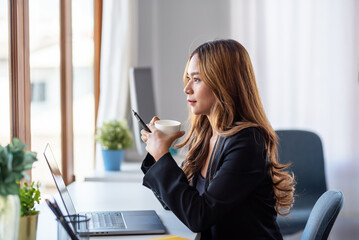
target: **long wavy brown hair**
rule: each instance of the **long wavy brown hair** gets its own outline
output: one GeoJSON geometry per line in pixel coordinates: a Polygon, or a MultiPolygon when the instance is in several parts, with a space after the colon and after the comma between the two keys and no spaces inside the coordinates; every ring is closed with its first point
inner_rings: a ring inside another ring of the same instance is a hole
{"type": "Polygon", "coordinates": [[[294,189],[295,185],[294,176],[285,171],[289,165],[283,165],[278,162],[277,144],[277,136],[270,124],[265,114],[260,98],[251,61],[249,55],[246,50],[241,44],[234,40],[215,40],[217,41],[206,42],[193,51],[188,60],[184,73],[184,86],[188,84],[187,74],[189,63],[192,57],[197,53],[199,60],[199,69],[202,76],[201,80],[205,82],[213,92],[217,100],[211,110],[210,119],[204,115],[193,115],[190,111],[191,128],[185,140],[176,147],[188,147],[189,150],[182,168],[188,179],[190,181],[196,172],[201,170],[209,153],[209,142],[212,135],[212,127],[217,131],[220,136],[228,137],[248,127],[257,127],[260,131],[264,139],[269,163],[269,173],[272,179],[276,203],[275,209],[279,215],[287,215],[294,202],[294,189]]]}

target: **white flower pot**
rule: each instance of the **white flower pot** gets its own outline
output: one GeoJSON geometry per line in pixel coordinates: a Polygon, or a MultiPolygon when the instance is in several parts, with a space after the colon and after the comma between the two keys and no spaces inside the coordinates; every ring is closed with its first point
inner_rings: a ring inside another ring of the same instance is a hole
{"type": "Polygon", "coordinates": [[[0,240],[17,240],[18,238],[18,231],[20,215],[20,203],[18,195],[9,195],[5,197],[1,196],[0,197],[0,240]]]}

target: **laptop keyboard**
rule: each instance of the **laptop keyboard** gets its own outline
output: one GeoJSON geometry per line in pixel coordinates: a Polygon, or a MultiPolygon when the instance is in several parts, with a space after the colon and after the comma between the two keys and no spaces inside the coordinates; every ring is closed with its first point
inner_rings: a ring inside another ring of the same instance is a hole
{"type": "Polygon", "coordinates": [[[92,213],[88,213],[87,212],[86,217],[90,218],[90,219],[88,227],[90,229],[104,228],[111,229],[117,228],[115,229],[126,229],[126,227],[121,213],[117,212],[94,212],[92,213]]]}

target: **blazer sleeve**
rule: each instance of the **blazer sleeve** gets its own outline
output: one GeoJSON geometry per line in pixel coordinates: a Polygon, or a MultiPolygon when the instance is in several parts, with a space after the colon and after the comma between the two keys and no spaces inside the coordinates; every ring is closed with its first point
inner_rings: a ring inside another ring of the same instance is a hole
{"type": "Polygon", "coordinates": [[[185,225],[194,232],[199,232],[204,231],[224,217],[231,213],[231,209],[235,208],[247,199],[250,194],[263,182],[267,173],[265,165],[264,148],[263,140],[260,141],[254,136],[252,131],[243,130],[229,138],[224,147],[220,156],[222,163],[204,193],[201,196],[195,187],[190,186],[184,172],[178,166],[170,154],[168,153],[161,157],[146,173],[143,180],[143,185],[149,188],[159,196],[162,200],[185,225]]]}
{"type": "MultiPolygon", "coordinates": [[[[155,161],[152,155],[148,153],[147,154],[145,158],[142,163],[141,168],[141,169],[145,175],[149,169],[155,164],[155,161]]],[[[171,209],[165,204],[161,198],[157,193],[153,191],[153,192],[155,196],[159,201],[163,207],[164,209],[169,210],[171,209]]]]}
{"type": "Polygon", "coordinates": [[[155,164],[155,161],[152,155],[148,153],[147,154],[145,158],[142,163],[141,168],[142,171],[145,175],[149,169],[155,164]]]}

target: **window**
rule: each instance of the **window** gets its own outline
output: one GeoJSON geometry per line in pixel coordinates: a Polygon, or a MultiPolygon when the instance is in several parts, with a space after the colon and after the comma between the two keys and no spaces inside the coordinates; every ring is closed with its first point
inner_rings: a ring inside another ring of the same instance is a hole
{"type": "Polygon", "coordinates": [[[94,11],[93,0],[91,3],[87,0],[72,0],[72,28],[73,64],[73,113],[74,145],[74,171],[77,180],[83,179],[84,176],[92,171],[94,166],[94,130],[95,122],[94,91],[94,72],[93,68],[94,50],[94,11]]]}
{"type": "Polygon", "coordinates": [[[45,102],[46,100],[46,85],[45,81],[37,81],[33,83],[31,83],[31,101],[34,102],[45,102]]]}
{"type": "Polygon", "coordinates": [[[47,143],[50,143],[56,160],[61,168],[61,121],[60,88],[60,20],[59,16],[60,8],[59,1],[33,0],[29,2],[29,12],[30,66],[31,96],[32,97],[31,106],[31,149],[38,154],[38,161],[33,165],[32,174],[32,180],[41,182],[42,190],[46,195],[48,190],[54,187],[52,179],[47,165],[42,154],[47,143]]]}
{"type": "MultiPolygon", "coordinates": [[[[32,171],[32,180],[41,182],[43,195],[46,188],[54,186],[49,170],[42,154],[47,143],[51,144],[54,155],[60,166],[66,184],[72,183],[76,173],[80,178],[93,169],[94,161],[94,139],[95,103],[98,107],[99,77],[96,77],[96,97],[94,97],[94,76],[93,72],[94,56],[94,3],[90,4],[85,0],[58,0],[54,1],[36,0],[22,2],[6,0],[0,0],[0,25],[1,29],[0,42],[0,99],[1,113],[0,144],[7,144],[10,140],[10,136],[17,136],[23,141],[30,144],[32,151],[37,152],[39,161],[34,164],[32,171]],[[74,156],[79,163],[74,164],[74,156]],[[11,19],[10,25],[7,19],[11,19]],[[71,13],[76,14],[74,18],[71,13]]],[[[97,21],[101,19],[102,7],[102,0],[95,0],[97,12],[97,21]]],[[[96,35],[99,40],[100,31],[96,35]]]]}
{"type": "Polygon", "coordinates": [[[8,57],[9,53],[9,45],[8,41],[9,37],[8,32],[8,4],[7,0],[0,0],[0,27],[1,31],[0,38],[0,117],[0,145],[7,145],[10,141],[10,109],[9,86],[9,61],[8,57]]]}

